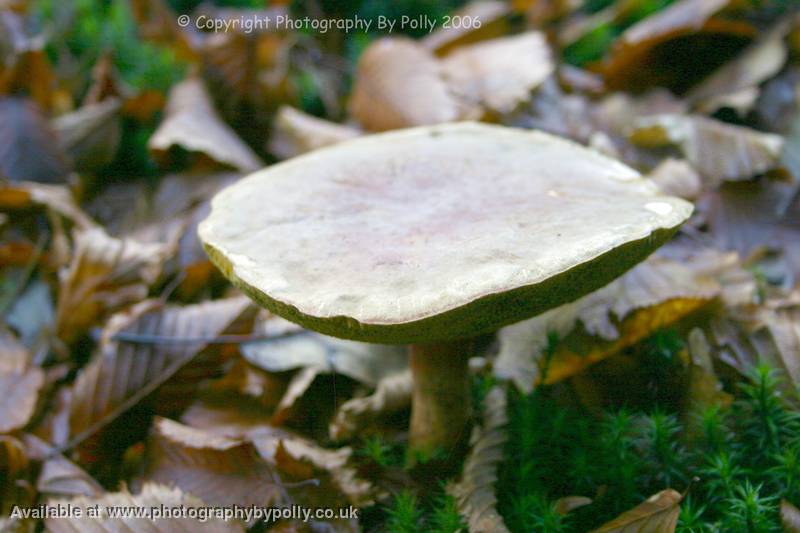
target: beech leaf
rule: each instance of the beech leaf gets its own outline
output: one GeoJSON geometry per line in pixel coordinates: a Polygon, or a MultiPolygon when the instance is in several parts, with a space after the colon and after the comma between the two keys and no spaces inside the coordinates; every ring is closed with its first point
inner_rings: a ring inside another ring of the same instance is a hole
{"type": "Polygon", "coordinates": [[[680,506],[683,496],[675,490],[667,489],[652,496],[636,507],[623,513],[613,520],[594,530],[590,533],[674,533],[680,512],[680,506]]]}
{"type": "Polygon", "coordinates": [[[122,517],[110,517],[107,512],[101,512],[100,518],[88,518],[87,507],[99,505],[101,510],[111,506],[129,508],[150,509],[162,506],[170,508],[197,508],[206,507],[207,503],[192,495],[186,494],[178,488],[152,483],[144,484],[141,493],[134,495],[125,490],[108,494],[95,498],[80,497],[72,499],[50,500],[47,505],[54,506],[68,504],[82,509],[82,517],[51,518],[46,520],[47,530],[53,533],[71,533],[88,530],[100,533],[114,533],[122,531],[148,531],[154,533],[184,533],[188,531],[200,533],[244,533],[245,529],[242,523],[237,520],[226,520],[212,516],[205,520],[197,518],[179,517],[162,518],[154,520],[132,516],[122,517]]]}
{"type": "Polygon", "coordinates": [[[780,504],[780,515],[784,533],[800,533],[800,510],[795,506],[783,498],[780,504]]]}
{"type": "Polygon", "coordinates": [[[642,146],[657,147],[672,144],[679,146],[685,158],[714,184],[722,180],[738,181],[750,179],[755,176],[778,166],[784,145],[783,138],[778,135],[759,132],[749,128],[727,124],[717,120],[696,115],[658,115],[639,119],[629,137],[633,142],[642,146]]]}
{"type": "Polygon", "coordinates": [[[497,498],[494,486],[497,480],[497,467],[503,460],[503,450],[507,437],[505,426],[508,421],[506,392],[504,388],[497,386],[489,391],[484,401],[484,416],[482,426],[474,428],[470,441],[470,450],[464,464],[461,477],[458,482],[449,484],[446,491],[455,498],[460,513],[468,523],[470,533],[508,533],[509,531],[497,509],[497,498]]]}
{"type": "Polygon", "coordinates": [[[196,78],[190,78],[172,87],[165,110],[165,117],[154,134],[149,138],[148,147],[156,156],[164,156],[171,147],[177,145],[191,152],[199,152],[222,165],[246,172],[250,172],[261,168],[264,164],[248,145],[238,137],[231,127],[224,122],[213,107],[210,97],[202,82],[196,78]]]}

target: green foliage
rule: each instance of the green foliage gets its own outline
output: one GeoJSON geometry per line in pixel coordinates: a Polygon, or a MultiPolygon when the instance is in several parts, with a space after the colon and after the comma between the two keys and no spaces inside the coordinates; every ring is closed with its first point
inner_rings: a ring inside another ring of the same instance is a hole
{"type": "Polygon", "coordinates": [[[420,502],[416,496],[409,491],[405,490],[395,496],[391,505],[386,511],[387,520],[383,527],[389,533],[416,533],[420,531],[425,531],[429,533],[457,533],[465,530],[465,526],[458,512],[455,500],[441,490],[425,502],[420,502]]]}
{"type": "Polygon", "coordinates": [[[397,467],[402,466],[403,460],[404,450],[402,446],[389,444],[379,436],[373,436],[364,440],[362,446],[358,451],[360,455],[367,458],[376,464],[382,467],[397,467]]]}
{"type": "MultiPolygon", "coordinates": [[[[738,399],[729,410],[710,409],[703,414],[701,435],[691,442],[684,441],[684,428],[676,414],[659,407],[648,412],[622,407],[604,414],[601,418],[558,403],[545,387],[528,396],[511,395],[510,408],[509,440],[498,486],[499,509],[512,531],[582,532],[593,529],[667,487],[681,491],[689,488],[689,495],[682,504],[678,532],[693,533],[738,531],[755,533],[780,531],[778,504],[781,497],[797,503],[800,496],[800,425],[797,415],[783,401],[780,382],[775,373],[763,364],[737,389],[738,399]],[[591,496],[595,501],[562,517],[553,513],[553,504],[558,498],[571,495],[591,496]]],[[[663,340],[653,339],[650,346],[658,346],[663,340]]]]}
{"type": "Polygon", "coordinates": [[[113,51],[115,64],[124,80],[136,88],[150,88],[163,91],[183,77],[186,66],[177,59],[173,49],[146,42],[139,38],[134,19],[127,1],[79,0],[64,2],[57,0],[36,0],[33,9],[40,26],[49,30],[55,36],[48,46],[48,52],[56,64],[65,59],[61,55],[66,49],[82,68],[88,71],[104,51],[113,51]]]}
{"type": "Polygon", "coordinates": [[[417,533],[420,529],[422,517],[422,512],[419,507],[417,497],[409,491],[404,490],[395,497],[392,505],[387,511],[387,517],[386,528],[391,533],[417,533]]]}

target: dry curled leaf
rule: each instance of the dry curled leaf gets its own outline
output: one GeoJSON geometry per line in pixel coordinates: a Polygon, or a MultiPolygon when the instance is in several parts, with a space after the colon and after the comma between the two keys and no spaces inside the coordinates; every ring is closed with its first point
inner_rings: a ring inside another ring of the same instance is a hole
{"type": "Polygon", "coordinates": [[[352,438],[363,431],[377,420],[395,413],[410,406],[413,386],[410,370],[386,376],[378,383],[375,390],[371,395],[351,399],[341,405],[330,425],[329,432],[331,439],[340,440],[352,438]]]}
{"type": "Polygon", "coordinates": [[[265,165],[245,142],[239,138],[232,128],[225,123],[215,110],[210,97],[201,80],[194,78],[190,78],[174,86],[170,92],[165,111],[165,117],[154,134],[149,138],[148,147],[157,156],[164,156],[172,146],[179,146],[190,152],[201,153],[223,166],[246,172],[251,172],[265,165]]]}
{"type": "Polygon", "coordinates": [[[648,147],[659,147],[667,145],[675,145],[679,146],[685,158],[708,179],[713,183],[725,180],[734,181],[747,180],[778,166],[784,145],[783,138],[779,135],[764,133],[745,127],[732,125],[713,119],[696,115],[659,115],[638,119],[630,135],[630,139],[638,145],[648,147]]]}
{"type": "Polygon", "coordinates": [[[496,386],[485,396],[484,417],[481,427],[474,428],[470,441],[471,448],[465,461],[461,477],[457,483],[448,485],[447,492],[455,498],[460,513],[468,523],[470,533],[509,533],[496,507],[497,499],[494,486],[497,480],[497,467],[503,459],[503,449],[507,436],[505,429],[508,420],[506,392],[504,388],[496,386]]]}
{"type": "Polygon", "coordinates": [[[281,159],[285,159],[326,146],[354,138],[363,133],[356,128],[327,121],[313,116],[288,106],[282,106],[275,117],[268,148],[271,153],[281,159]]]}
{"type": "Polygon", "coordinates": [[[657,330],[678,320],[706,304],[718,295],[720,288],[716,281],[705,275],[697,273],[677,261],[653,256],[607,286],[576,301],[547,312],[532,319],[504,328],[499,332],[500,352],[494,366],[495,374],[502,379],[511,379],[521,391],[530,392],[537,381],[553,383],[574,375],[591,365],[647,337],[657,330]],[[548,347],[548,337],[563,340],[575,330],[579,321],[591,339],[590,343],[560,342],[554,347],[548,347]],[[542,357],[548,348],[555,349],[548,358],[542,357]]]}
{"type": "Polygon", "coordinates": [[[316,367],[305,367],[295,373],[289,383],[283,396],[275,409],[271,418],[271,423],[275,425],[280,425],[285,423],[291,416],[296,409],[296,405],[309,389],[316,378],[322,371],[316,367]]]}
{"type": "Polygon", "coordinates": [[[783,526],[784,533],[800,533],[800,510],[795,506],[783,498],[780,504],[780,512],[781,522],[783,526]]]}
{"type": "Polygon", "coordinates": [[[167,258],[172,255],[174,244],[144,243],[131,239],[120,239],[109,236],[100,226],[75,232],[73,253],[69,265],[59,273],[59,290],[57,308],[56,330],[58,337],[68,343],[80,338],[98,318],[127,304],[141,300],[147,296],[148,287],[156,281],[167,258]]]}
{"type": "Polygon", "coordinates": [[[80,467],[56,451],[54,447],[32,434],[26,434],[22,437],[32,459],[42,462],[36,482],[36,488],[40,494],[51,496],[83,496],[96,497],[102,495],[105,491],[99,483],[80,467]]]}
{"type": "Polygon", "coordinates": [[[48,506],[69,505],[82,509],[82,517],[51,518],[46,520],[47,530],[53,533],[73,533],[77,531],[90,531],[100,533],[108,533],[126,531],[146,531],[154,533],[184,533],[188,531],[200,533],[244,533],[245,529],[242,523],[237,520],[225,520],[210,515],[205,521],[198,518],[180,517],[161,518],[154,520],[134,516],[118,517],[110,517],[108,513],[103,511],[108,507],[144,509],[151,509],[163,506],[169,508],[197,508],[206,507],[207,503],[192,495],[185,493],[178,488],[152,483],[144,484],[140,493],[134,495],[125,490],[115,493],[109,493],[97,498],[80,497],[72,499],[50,500],[48,506]],[[87,508],[98,505],[102,511],[99,518],[88,518],[87,508]]]}
{"type": "Polygon", "coordinates": [[[354,86],[350,101],[350,111],[362,126],[371,131],[379,131],[454,121],[462,115],[459,105],[441,75],[441,68],[436,58],[425,48],[412,40],[403,38],[384,38],[374,42],[364,51],[359,60],[354,86]]]}
{"type": "Polygon", "coordinates": [[[683,496],[675,490],[667,489],[652,496],[636,507],[623,513],[613,520],[594,530],[590,533],[674,533],[680,512],[680,506],[683,496]]]}
{"type": "Polygon", "coordinates": [[[553,73],[555,69],[550,50],[544,34],[539,32],[528,32],[515,36],[495,39],[457,48],[441,60],[442,75],[448,84],[451,92],[468,108],[501,114],[509,113],[521,103],[527,100],[531,92],[553,73]]]}
{"type": "Polygon", "coordinates": [[[33,101],[22,97],[0,97],[0,174],[13,181],[64,182],[70,171],[66,156],[59,147],[56,136],[41,111],[33,101]]]}
{"type": "Polygon", "coordinates": [[[720,18],[714,16],[729,4],[731,0],[679,0],[635,24],[624,31],[614,44],[609,54],[600,67],[607,86],[612,89],[625,89],[640,91],[653,86],[666,87],[678,93],[683,92],[719,66],[750,42],[755,30],[745,22],[720,18]]]}
{"type": "MultiPolygon", "coordinates": [[[[210,340],[228,330],[249,308],[249,302],[244,296],[187,306],[161,306],[160,302],[144,301],[129,311],[112,317],[104,331],[98,354],[82,369],[71,388],[71,396],[68,407],[69,415],[70,441],[78,441],[87,437],[148,396],[171,378],[187,363],[206,347],[210,340]],[[135,343],[136,337],[144,337],[144,343],[135,343]],[[125,337],[135,342],[125,342],[125,337]],[[117,336],[122,336],[122,340],[115,340],[117,336]]],[[[166,411],[169,406],[161,404],[161,408],[166,411]]],[[[196,382],[189,381],[190,386],[196,386],[196,382]]]]}
{"type": "Polygon", "coordinates": [[[691,357],[687,390],[683,402],[683,416],[688,437],[695,437],[702,434],[702,416],[709,408],[718,407],[727,407],[732,403],[733,397],[724,391],[721,383],[714,370],[712,360],[711,347],[704,333],[698,328],[694,328],[689,334],[688,341],[689,353],[691,357]]]}

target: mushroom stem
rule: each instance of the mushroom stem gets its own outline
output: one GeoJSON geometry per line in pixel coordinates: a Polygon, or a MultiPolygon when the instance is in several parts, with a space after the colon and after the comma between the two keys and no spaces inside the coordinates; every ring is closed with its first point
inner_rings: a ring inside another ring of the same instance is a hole
{"type": "Polygon", "coordinates": [[[430,458],[438,451],[444,451],[451,454],[466,442],[468,423],[471,415],[468,364],[472,344],[471,340],[412,345],[410,349],[413,380],[412,413],[411,417],[408,460],[412,464],[421,458],[430,458]]]}

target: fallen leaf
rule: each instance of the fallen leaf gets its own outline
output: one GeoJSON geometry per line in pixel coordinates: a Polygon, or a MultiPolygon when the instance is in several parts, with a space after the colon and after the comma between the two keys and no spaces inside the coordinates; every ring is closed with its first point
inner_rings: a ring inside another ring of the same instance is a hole
{"type": "Polygon", "coordinates": [[[699,328],[695,328],[689,333],[688,342],[689,353],[691,358],[687,390],[684,396],[682,413],[688,437],[695,437],[702,434],[702,416],[710,407],[727,407],[731,405],[733,397],[724,391],[722,385],[715,372],[712,360],[711,347],[704,333],[699,328]]]}
{"type": "Polygon", "coordinates": [[[593,500],[590,498],[583,496],[567,496],[558,499],[554,505],[555,512],[561,515],[565,515],[578,508],[591,504],[593,500]]]}
{"type": "Polygon", "coordinates": [[[705,305],[719,294],[720,288],[717,282],[708,276],[696,273],[679,262],[655,256],[648,259],[605,287],[574,302],[547,312],[529,320],[503,328],[499,331],[500,351],[494,365],[494,374],[502,379],[511,379],[522,392],[530,393],[537,382],[554,383],[576,374],[591,365],[647,337],[657,330],[680,319],[705,305]],[[574,330],[579,321],[592,340],[585,347],[571,342],[559,342],[549,356],[545,357],[549,340],[554,335],[562,341],[574,330]]]}
{"type": "Polygon", "coordinates": [[[736,96],[745,91],[751,90],[746,97],[746,105],[739,109],[742,113],[750,110],[758,95],[758,85],[777,74],[786,62],[788,52],[783,41],[789,27],[787,23],[781,23],[744,50],[741,54],[712,73],[687,93],[686,98],[707,113],[711,113],[724,106],[732,107],[731,101],[736,102],[736,96]]]}
{"type": "Polygon", "coordinates": [[[44,184],[33,182],[17,182],[12,184],[0,184],[0,209],[15,210],[28,208],[34,205],[42,206],[63,217],[79,228],[87,229],[98,225],[79,207],[68,187],[61,185],[44,184]]]}
{"type": "Polygon", "coordinates": [[[636,507],[623,513],[613,520],[594,530],[590,533],[674,533],[681,509],[679,505],[683,498],[681,494],[671,489],[667,489],[652,496],[636,507]]]}
{"type": "Polygon", "coordinates": [[[305,367],[311,367],[325,373],[335,373],[348,376],[360,382],[374,387],[382,378],[408,368],[408,352],[405,346],[385,345],[358,342],[335,338],[308,331],[302,331],[292,335],[245,343],[241,346],[242,355],[252,364],[271,372],[280,372],[305,367]]]}
{"type": "Polygon", "coordinates": [[[156,156],[163,158],[172,146],[179,146],[188,151],[201,153],[223,166],[250,173],[265,165],[248,145],[237,136],[233,129],[224,122],[214,108],[210,97],[201,80],[194,78],[189,78],[171,88],[165,111],[165,117],[154,134],[149,138],[148,147],[156,156]]]}
{"type": "Polygon", "coordinates": [[[457,47],[503,36],[508,33],[508,16],[511,12],[509,3],[493,0],[473,0],[452,13],[452,19],[470,21],[475,23],[452,24],[447,27],[441,26],[420,40],[421,44],[438,55],[445,55],[457,47]]]}
{"type": "Polygon", "coordinates": [[[780,508],[780,512],[781,522],[783,526],[784,533],[800,533],[800,510],[785,499],[781,499],[780,508]]]}
{"type": "Polygon", "coordinates": [[[306,367],[297,371],[292,378],[282,398],[276,407],[271,419],[271,423],[275,425],[282,425],[290,418],[298,402],[305,394],[321,371],[316,367],[306,367]]]}
{"type": "Polygon", "coordinates": [[[40,110],[33,101],[22,97],[0,97],[0,174],[14,181],[64,182],[70,170],[65,154],[61,151],[55,134],[40,110]]]}
{"type": "Polygon", "coordinates": [[[783,259],[786,265],[782,272],[784,280],[772,280],[790,287],[800,278],[800,250],[796,244],[800,235],[800,197],[795,194],[793,185],[770,179],[764,178],[748,182],[726,183],[715,190],[709,191],[700,199],[699,210],[705,215],[714,244],[722,250],[736,250],[745,261],[750,261],[764,251],[777,252],[783,259]]]}
{"type": "Polygon", "coordinates": [[[667,194],[681,197],[687,199],[694,199],[698,197],[702,191],[703,182],[695,169],[687,161],[682,159],[666,158],[655,168],[646,176],[653,181],[667,194]]]}
{"type": "Polygon", "coordinates": [[[184,492],[196,495],[211,505],[221,506],[240,505],[273,506],[289,503],[281,478],[274,468],[261,458],[255,446],[246,439],[228,437],[189,427],[165,418],[157,418],[153,427],[153,432],[148,442],[145,472],[142,477],[142,481],[176,485],[184,492]]]}
{"type": "Polygon", "coordinates": [[[27,505],[33,500],[34,492],[28,481],[30,474],[30,462],[24,446],[17,438],[7,435],[0,435],[0,514],[8,516],[13,505],[27,505]]]}
{"type": "Polygon", "coordinates": [[[554,72],[555,68],[545,36],[539,32],[528,32],[515,36],[495,39],[457,48],[440,60],[442,76],[450,87],[450,92],[458,98],[463,106],[501,114],[509,113],[522,102],[528,99],[529,94],[554,72]]]}
{"type": "Polygon", "coordinates": [[[173,254],[174,244],[166,243],[143,243],[130,239],[119,239],[109,236],[100,226],[75,232],[73,254],[69,265],[59,273],[59,288],[57,310],[56,331],[59,338],[68,343],[78,339],[98,318],[127,304],[141,300],[147,296],[148,287],[156,281],[167,258],[173,254]]]}
{"type": "Polygon", "coordinates": [[[378,382],[374,392],[370,395],[351,399],[340,406],[329,428],[330,438],[334,440],[343,440],[353,438],[379,419],[389,416],[410,406],[411,402],[413,384],[410,370],[389,375],[385,377],[378,382]]]}
{"type": "Polygon", "coordinates": [[[51,496],[79,496],[100,497],[105,491],[99,483],[80,467],[56,451],[54,447],[32,434],[23,435],[24,442],[32,459],[41,461],[41,465],[36,483],[36,487],[40,494],[51,496]]]}
{"type": "Polygon", "coordinates": [[[497,498],[494,486],[497,480],[497,468],[503,459],[503,448],[507,438],[505,427],[508,421],[506,392],[504,388],[497,386],[489,391],[484,401],[484,414],[482,426],[474,428],[470,441],[470,450],[464,463],[462,474],[458,482],[449,484],[446,491],[456,499],[459,511],[467,522],[471,533],[505,533],[509,531],[496,508],[497,498]]]}
{"type": "Polygon", "coordinates": [[[755,29],[744,21],[722,19],[714,16],[729,4],[729,0],[679,0],[628,28],[616,41],[607,57],[599,67],[609,88],[639,91],[656,86],[666,87],[678,93],[683,92],[721,65],[749,43],[755,33],[755,29]]]}
{"type": "Polygon", "coordinates": [[[269,151],[280,159],[285,159],[329,145],[348,140],[363,134],[356,128],[331,122],[309,115],[289,106],[282,106],[275,117],[269,144],[269,151]]]}
{"type": "Polygon", "coordinates": [[[40,391],[44,384],[44,373],[41,368],[33,366],[23,370],[5,370],[0,373],[0,396],[3,400],[0,404],[0,433],[8,433],[23,427],[30,421],[36,407],[40,391]]]}
{"type": "Polygon", "coordinates": [[[60,148],[68,155],[77,171],[91,173],[96,172],[112,162],[117,153],[122,134],[122,126],[120,118],[121,101],[116,98],[108,98],[101,102],[84,106],[73,112],[59,117],[53,121],[53,128],[58,137],[60,148]]]}
{"type": "Polygon", "coordinates": [[[102,511],[100,518],[88,518],[87,508],[97,505],[102,509],[110,506],[132,509],[153,509],[162,506],[169,508],[198,508],[207,507],[207,503],[192,495],[187,494],[176,488],[149,482],[143,486],[139,494],[134,495],[125,490],[115,493],[109,493],[97,498],[82,497],[71,499],[55,499],[48,502],[49,506],[70,505],[82,509],[82,517],[48,518],[45,523],[48,531],[55,533],[73,533],[77,531],[85,531],[90,527],[92,532],[148,531],[154,533],[182,533],[188,531],[200,533],[245,533],[244,525],[236,519],[227,520],[211,515],[205,521],[199,518],[179,517],[160,518],[156,520],[131,516],[123,517],[112,517],[102,511]]]}
{"type": "MultiPolygon", "coordinates": [[[[81,370],[71,388],[71,397],[68,405],[69,417],[70,442],[74,443],[86,438],[144,399],[165,383],[209,344],[212,339],[226,331],[248,310],[250,303],[245,297],[237,297],[187,306],[162,306],[160,302],[148,300],[136,305],[131,311],[118,314],[111,318],[103,333],[98,354],[81,370]],[[136,343],[136,337],[144,337],[144,343],[136,343]]],[[[169,405],[160,405],[165,411],[169,405]]]]}
{"type": "Polygon", "coordinates": [[[359,60],[353,89],[350,101],[350,110],[355,119],[365,128],[372,131],[379,131],[454,121],[462,116],[462,111],[443,78],[440,65],[432,53],[416,42],[403,38],[383,38],[374,42],[364,51],[359,60]]]}
{"type": "Polygon", "coordinates": [[[639,119],[630,134],[630,139],[636,144],[647,147],[659,147],[672,144],[679,146],[685,158],[708,179],[714,184],[724,180],[735,181],[748,180],[778,166],[784,142],[780,135],[763,133],[749,128],[727,124],[717,120],[696,115],[659,115],[639,119]]]}
{"type": "Polygon", "coordinates": [[[30,364],[30,355],[25,347],[7,327],[0,325],[0,353],[2,353],[0,360],[0,376],[16,372],[23,372],[30,364]]]}

